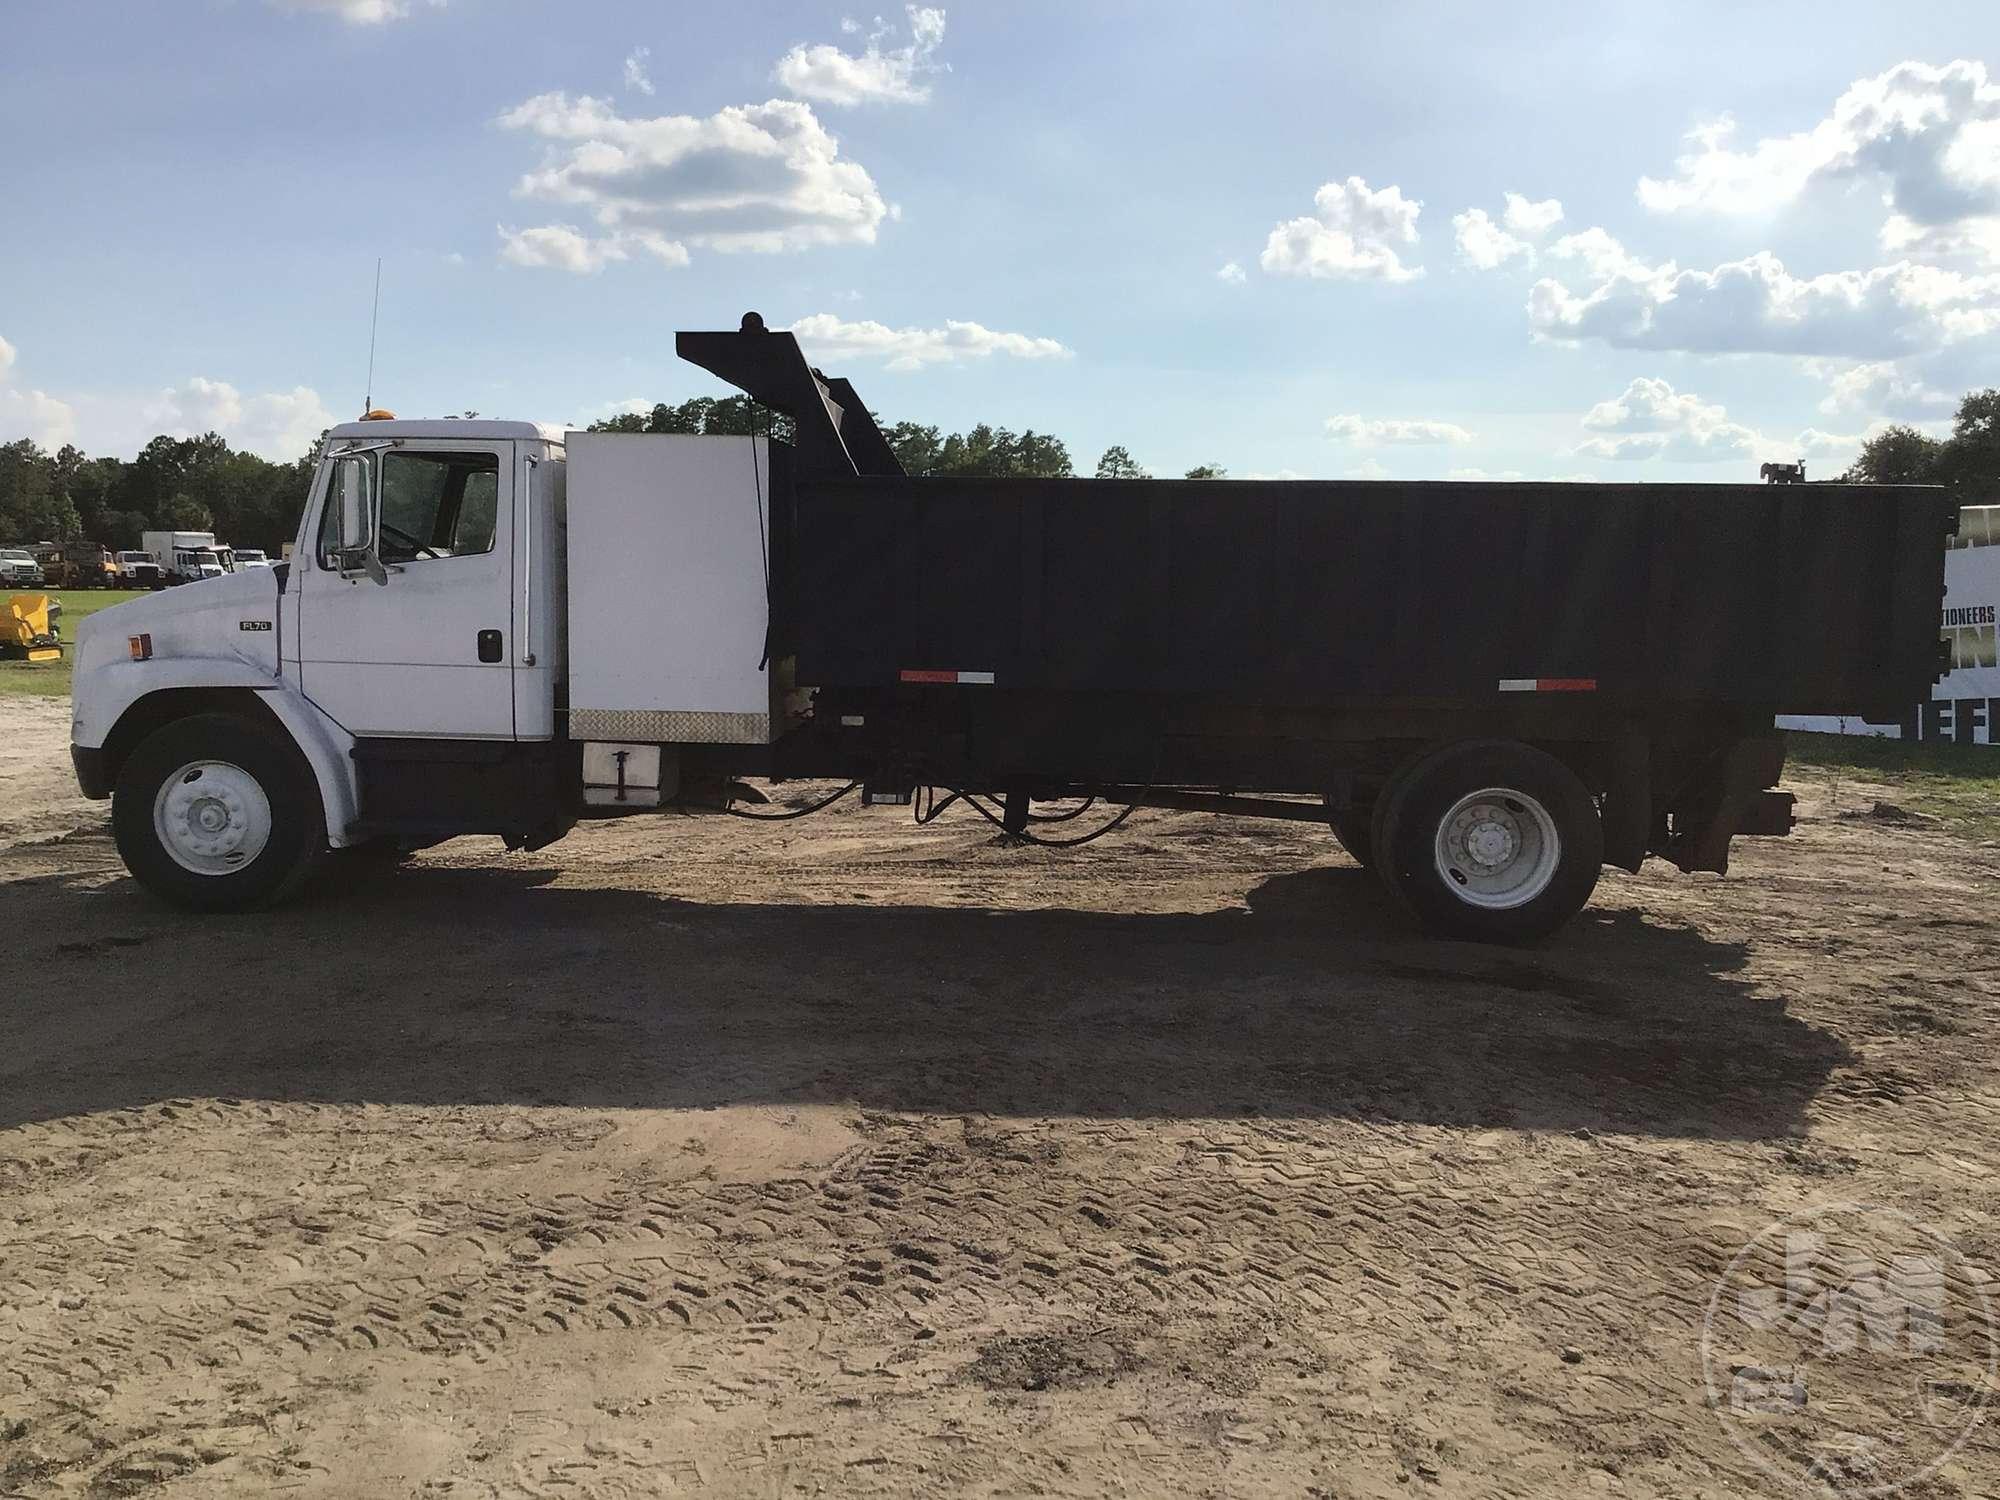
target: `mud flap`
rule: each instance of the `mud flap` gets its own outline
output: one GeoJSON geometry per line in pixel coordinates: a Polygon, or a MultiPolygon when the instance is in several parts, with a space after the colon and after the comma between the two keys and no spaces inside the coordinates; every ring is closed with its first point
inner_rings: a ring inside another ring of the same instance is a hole
{"type": "Polygon", "coordinates": [[[1626,735],[1608,746],[1605,762],[1605,789],[1600,810],[1606,864],[1637,874],[1646,855],[1654,816],[1651,789],[1651,749],[1649,741],[1641,735],[1626,735]]]}
{"type": "Polygon", "coordinates": [[[1738,832],[1790,832],[1790,796],[1765,791],[1781,777],[1785,743],[1775,735],[1734,741],[1670,809],[1670,831],[1658,851],[1684,872],[1705,871],[1727,873],[1730,840],[1738,832]],[[1783,827],[1768,828],[1782,813],[1783,827]]]}

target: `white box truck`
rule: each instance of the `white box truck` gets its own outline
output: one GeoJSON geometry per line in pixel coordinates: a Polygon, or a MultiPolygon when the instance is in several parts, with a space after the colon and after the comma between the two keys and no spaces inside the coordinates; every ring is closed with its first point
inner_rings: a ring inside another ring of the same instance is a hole
{"type": "Polygon", "coordinates": [[[142,533],[142,549],[158,565],[168,584],[187,583],[220,576],[233,570],[232,560],[228,549],[219,545],[212,532],[174,530],[170,531],[149,531],[142,533]]]}
{"type": "Polygon", "coordinates": [[[738,332],[681,334],[679,351],[789,420],[788,438],[567,432],[523,422],[367,420],[331,429],[287,565],[245,570],[92,614],[77,634],[72,753],[86,795],[110,798],[120,855],[147,888],[185,906],[219,911],[268,903],[299,884],[328,849],[491,833],[514,849],[546,845],[582,819],[663,807],[728,809],[747,777],[840,779],[875,804],[972,809],[1025,840],[1076,844],[1117,823],[1048,825],[1057,799],[1321,821],[1434,930],[1505,942],[1548,934],[1584,905],[1604,862],[1631,870],[1655,854],[1686,870],[1725,870],[1732,837],[1790,830],[1775,712],[1895,712],[1934,680],[1944,538],[1956,516],[1940,490],[1896,486],[1279,483],[908,477],[852,387],[809,368],[794,338],[752,318],[738,332]]]}

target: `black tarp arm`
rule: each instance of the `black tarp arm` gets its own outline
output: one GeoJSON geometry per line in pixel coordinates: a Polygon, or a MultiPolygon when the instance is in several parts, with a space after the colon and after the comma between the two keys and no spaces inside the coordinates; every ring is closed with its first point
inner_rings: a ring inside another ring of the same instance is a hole
{"type": "Polygon", "coordinates": [[[754,400],[792,418],[796,431],[796,471],[805,477],[900,476],[905,472],[853,386],[844,379],[828,379],[808,365],[793,333],[767,330],[759,314],[750,312],[737,332],[678,332],[676,354],[738,388],[754,400]]]}

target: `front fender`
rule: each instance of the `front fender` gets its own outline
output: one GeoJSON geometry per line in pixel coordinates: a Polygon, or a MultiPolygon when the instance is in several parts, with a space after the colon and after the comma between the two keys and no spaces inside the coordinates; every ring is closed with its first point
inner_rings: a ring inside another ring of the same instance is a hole
{"type": "Polygon", "coordinates": [[[138,661],[110,661],[97,664],[79,663],[72,691],[72,744],[89,748],[102,747],[133,705],[150,694],[179,689],[244,689],[266,692],[282,686],[270,673],[236,660],[178,657],[138,661]]]}
{"type": "Polygon", "coordinates": [[[251,691],[282,727],[310,765],[322,798],[329,846],[339,848],[350,843],[346,831],[359,812],[358,780],[352,756],[353,737],[284,680],[243,662],[224,659],[184,658],[104,662],[77,676],[73,696],[72,745],[86,751],[103,749],[132,714],[150,717],[149,702],[164,694],[190,693],[193,712],[205,705],[191,693],[251,691]]]}

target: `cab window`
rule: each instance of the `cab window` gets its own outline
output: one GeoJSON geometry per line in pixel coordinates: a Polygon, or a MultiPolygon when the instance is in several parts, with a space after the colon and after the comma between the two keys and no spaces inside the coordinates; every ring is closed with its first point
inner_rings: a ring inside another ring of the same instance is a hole
{"type": "Polygon", "coordinates": [[[430,559],[492,552],[495,542],[499,464],[495,453],[390,452],[384,455],[381,472],[381,516],[379,556],[386,563],[411,563],[430,559]]]}

